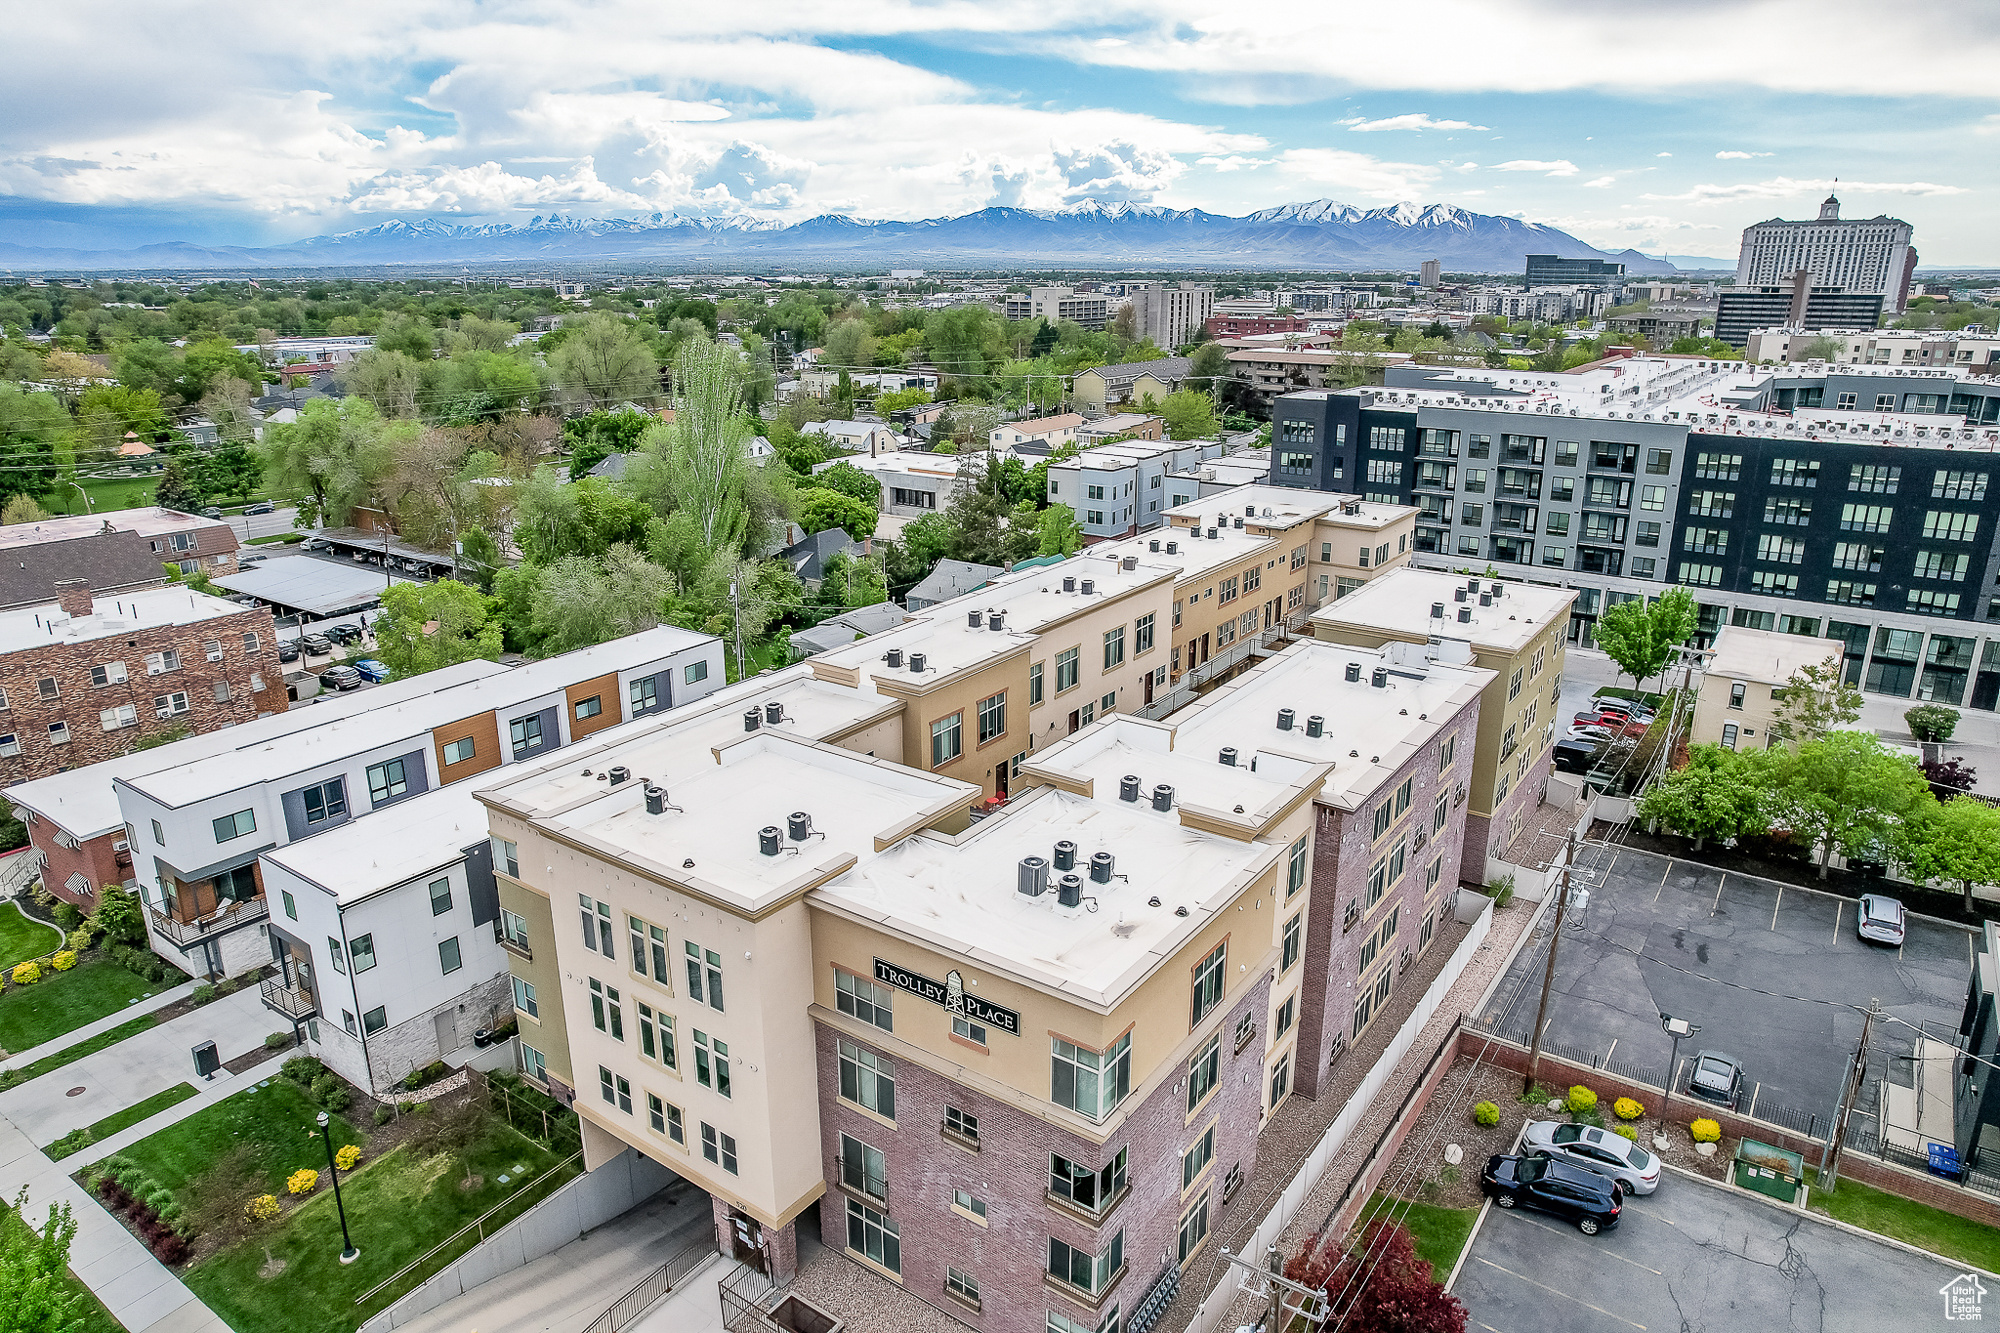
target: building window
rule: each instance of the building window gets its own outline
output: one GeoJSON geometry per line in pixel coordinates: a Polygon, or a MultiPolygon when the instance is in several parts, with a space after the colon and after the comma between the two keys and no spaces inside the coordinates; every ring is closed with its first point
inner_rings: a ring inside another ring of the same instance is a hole
{"type": "Polygon", "coordinates": [[[442,974],[448,975],[462,967],[459,939],[455,936],[442,941],[438,945],[439,960],[442,974]]]}
{"type": "Polygon", "coordinates": [[[948,1293],[976,1307],[980,1304],[978,1283],[974,1277],[957,1268],[946,1266],[946,1289],[948,1293]]]}
{"type": "Polygon", "coordinates": [[[1128,1032],[1107,1050],[1100,1052],[1077,1046],[1058,1037],[1052,1038],[1051,1100],[1057,1105],[1077,1111],[1091,1119],[1101,1121],[1120,1105],[1130,1091],[1130,1036],[1128,1032]]]}
{"type": "Polygon", "coordinates": [[[1192,1010],[1190,1027],[1198,1026],[1205,1016],[1222,1000],[1226,985],[1226,959],[1227,941],[1220,943],[1194,967],[1192,982],[1192,1010]]]}
{"type": "Polygon", "coordinates": [[[1934,473],[1931,498],[1961,501],[1983,501],[1989,474],[1964,471],[1940,471],[1934,473]]]}
{"type": "Polygon", "coordinates": [[[548,1082],[545,1057],[535,1048],[523,1042],[521,1046],[521,1065],[526,1076],[545,1086],[548,1082]]]}
{"type": "Polygon", "coordinates": [[[686,664],[683,671],[684,683],[689,685],[705,681],[708,676],[708,663],[705,659],[686,664]]]}
{"type": "Polygon", "coordinates": [[[1031,707],[1040,705],[1043,701],[1043,663],[1035,663],[1030,665],[1029,676],[1029,702],[1031,707]]]}
{"type": "Polygon", "coordinates": [[[512,980],[515,1008],[530,1018],[539,1018],[539,1010],[534,985],[516,976],[512,980]]]}
{"type": "Polygon", "coordinates": [[[1301,952],[1303,913],[1294,915],[1284,926],[1281,962],[1281,974],[1297,963],[1301,952]]]}
{"type": "Polygon", "coordinates": [[[1925,514],[1921,535],[1928,540],[1948,540],[1971,541],[1976,540],[1979,523],[1979,514],[1942,511],[1930,511],[1925,514]]]}
{"type": "Polygon", "coordinates": [[[931,723],[931,763],[935,769],[958,758],[962,752],[962,711],[931,723]]]}
{"type": "Polygon", "coordinates": [[[843,1039],[836,1042],[841,1098],[891,1120],[895,1119],[895,1082],[893,1061],[843,1039]]]}
{"type": "Polygon", "coordinates": [[[648,1058],[656,1060],[669,1069],[678,1069],[678,1060],[675,1021],[673,1016],[655,1011],[650,1005],[639,1001],[636,1005],[641,1053],[648,1058]]]}
{"type": "Polygon", "coordinates": [[[1191,1187],[1213,1161],[1215,1148],[1215,1124],[1211,1123],[1200,1137],[1182,1155],[1183,1178],[1182,1189],[1191,1187]]]}
{"type": "Polygon", "coordinates": [[[255,810],[246,810],[217,818],[212,821],[215,840],[220,843],[256,832],[255,810]]]}
{"type": "Polygon", "coordinates": [[[434,916],[443,914],[452,908],[452,886],[449,876],[429,882],[429,893],[431,909],[434,916]]]}
{"type": "Polygon", "coordinates": [[[1006,731],[1006,697],[1004,691],[980,700],[977,705],[978,740],[981,745],[999,737],[1006,731]]]}
{"type": "Polygon", "coordinates": [[[452,766],[468,761],[474,757],[476,746],[473,738],[465,737],[448,742],[443,749],[443,762],[445,766],[452,766]]]}
{"type": "Polygon", "coordinates": [[[621,1043],[624,1039],[622,1005],[621,995],[615,987],[609,987],[592,977],[588,982],[593,1026],[621,1043]]]}
{"type": "Polygon", "coordinates": [[[1850,466],[1849,491],[1892,495],[1898,493],[1901,467],[1855,464],[1850,466]]]}
{"type": "Polygon", "coordinates": [[[665,930],[628,915],[628,925],[632,970],[643,978],[648,976],[670,990],[672,980],[668,961],[667,938],[665,930]],[[648,968],[649,945],[651,964],[650,974],[648,968]]]}
{"type": "Polygon", "coordinates": [[[1048,1273],[1059,1281],[1092,1295],[1103,1292],[1124,1268],[1123,1246],[1124,1234],[1122,1227],[1096,1256],[1075,1248],[1054,1237],[1050,1237],[1048,1273]]]}
{"type": "Polygon", "coordinates": [[[509,875],[519,879],[518,844],[503,839],[493,838],[495,867],[509,875]]]}
{"type": "Polygon", "coordinates": [[[1289,1077],[1291,1057],[1288,1051],[1278,1062],[1271,1075],[1268,1107],[1275,1109],[1289,1092],[1289,1077]]]}
{"type": "Polygon", "coordinates": [[[1151,650],[1154,646],[1155,613],[1150,613],[1137,618],[1134,624],[1134,656],[1139,655],[1151,650]]]}
{"type": "Polygon", "coordinates": [[[893,1031],[893,991],[843,971],[836,970],[836,998],[839,1011],[887,1031],[893,1031]]]}
{"type": "Polygon", "coordinates": [[[296,909],[295,899],[289,890],[281,890],[281,899],[284,912],[287,917],[294,921],[298,920],[296,909]]]}
{"type": "Polygon", "coordinates": [[[1220,1034],[1218,1031],[1205,1043],[1189,1061],[1188,1070],[1187,1109],[1190,1113],[1198,1108],[1214,1089],[1219,1079],[1219,1060],[1220,1034]]]}
{"type": "Polygon", "coordinates": [[[501,914],[503,935],[506,940],[524,948],[530,947],[527,924],[524,918],[510,911],[503,909],[501,914]]]}
{"type": "Polygon", "coordinates": [[[308,827],[334,819],[344,817],[347,812],[344,791],[344,779],[334,778],[320,784],[305,788],[302,793],[305,821],[308,827]]]}
{"type": "Polygon", "coordinates": [[[346,950],[339,940],[329,936],[327,940],[331,964],[336,972],[344,975],[346,971],[345,957],[346,950]]]}
{"type": "MultiPolygon", "coordinates": [[[[897,1224],[887,1216],[850,1197],[847,1201],[848,1249],[889,1272],[901,1275],[899,1231],[897,1224]]],[[[707,1141],[708,1127],[704,1125],[704,1153],[708,1152],[707,1141]]]]}
{"type": "Polygon", "coordinates": [[[1273,1038],[1281,1037],[1290,1030],[1295,1020],[1297,995],[1295,994],[1286,999],[1277,1012],[1273,1027],[1273,1038]]]}
{"type": "Polygon", "coordinates": [[[579,894],[579,911],[583,941],[587,950],[602,953],[606,958],[615,959],[615,938],[612,914],[609,904],[596,900],[585,894],[579,894]]]}
{"type": "Polygon", "coordinates": [[[127,704],[100,711],[100,723],[103,732],[111,732],[137,725],[136,706],[127,704]]]}
{"type": "Polygon", "coordinates": [[[689,984],[688,989],[689,997],[698,1003],[705,1003],[718,1012],[724,1011],[723,992],[719,952],[712,950],[704,950],[692,942],[684,941],[685,960],[689,984]]]}
{"type": "Polygon", "coordinates": [[[634,714],[654,709],[658,702],[658,684],[656,676],[648,676],[631,682],[629,692],[631,707],[634,714]]]}
{"type": "Polygon", "coordinates": [[[364,1035],[372,1035],[380,1031],[387,1026],[385,1008],[380,1005],[364,1013],[362,1020],[364,1035]]]}
{"type": "Polygon", "coordinates": [[[977,1117],[956,1107],[946,1105],[942,1126],[944,1131],[975,1145],[979,1142],[978,1122],[977,1117]]]}
{"type": "Polygon", "coordinates": [[[954,1035],[979,1046],[986,1046],[988,1042],[987,1030],[985,1026],[958,1015],[953,1015],[952,1026],[954,1035]]]}
{"type": "Polygon", "coordinates": [[[518,758],[541,746],[543,738],[542,724],[539,713],[510,721],[510,738],[514,755],[518,758]]]}
{"type": "Polygon", "coordinates": [[[371,803],[378,805],[389,799],[406,793],[408,789],[405,759],[397,758],[369,767],[366,771],[371,803]]]}
{"type": "Polygon", "coordinates": [[[954,1189],[953,1194],[953,1207],[984,1221],[987,1214],[987,1207],[985,1201],[964,1190],[954,1189]]]}
{"type": "Polygon", "coordinates": [[[629,1080],[621,1076],[614,1075],[608,1068],[600,1066],[600,1087],[603,1100],[627,1114],[632,1112],[631,1090],[629,1080]]]}
{"type": "Polygon", "coordinates": [[[59,688],[55,677],[43,677],[38,682],[38,690],[40,697],[43,701],[53,701],[59,698],[59,688]]]}
{"type": "Polygon", "coordinates": [[[1290,847],[1288,858],[1286,897],[1288,901],[1305,884],[1308,870],[1308,836],[1303,836],[1290,847]]]}
{"type": "Polygon", "coordinates": [[[731,1174],[738,1174],[737,1145],[733,1136],[719,1131],[704,1121],[701,1126],[704,1158],[731,1174]]]}
{"type": "Polygon", "coordinates": [[[91,670],[92,687],[103,687],[113,684],[119,684],[127,682],[127,673],[125,665],[122,661],[94,665],[91,670]]]}
{"type": "Polygon", "coordinates": [[[575,720],[582,721],[599,716],[602,712],[601,695],[594,695],[586,699],[576,702],[573,707],[573,715],[575,720]]]}

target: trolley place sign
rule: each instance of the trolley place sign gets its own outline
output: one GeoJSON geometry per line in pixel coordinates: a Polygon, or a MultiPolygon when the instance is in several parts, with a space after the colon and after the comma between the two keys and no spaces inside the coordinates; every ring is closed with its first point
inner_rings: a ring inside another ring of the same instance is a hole
{"type": "Polygon", "coordinates": [[[876,957],[874,961],[874,974],[877,981],[904,991],[945,1008],[952,1013],[1017,1036],[1020,1032],[1020,1017],[1017,1012],[985,1002],[977,996],[966,993],[960,973],[953,969],[943,983],[876,957]]]}

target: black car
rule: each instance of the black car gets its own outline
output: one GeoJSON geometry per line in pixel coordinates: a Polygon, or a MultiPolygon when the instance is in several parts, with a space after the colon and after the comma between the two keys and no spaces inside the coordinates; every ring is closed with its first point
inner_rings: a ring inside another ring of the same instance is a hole
{"type": "Polygon", "coordinates": [[[363,682],[360,673],[353,667],[342,665],[335,665],[326,669],[319,677],[322,688],[331,690],[344,691],[358,688],[363,682]]]}
{"type": "Polygon", "coordinates": [[[320,633],[309,633],[302,636],[299,641],[304,651],[310,654],[322,655],[332,652],[332,643],[329,637],[320,633]]]}
{"type": "Polygon", "coordinates": [[[323,630],[324,637],[335,643],[350,644],[357,642],[362,638],[362,632],[360,628],[351,624],[342,623],[328,626],[323,630]]]}
{"type": "Polygon", "coordinates": [[[1574,1222],[1586,1236],[1617,1226],[1624,1191],[1614,1180],[1538,1153],[1521,1156],[1492,1155],[1482,1173],[1482,1189],[1500,1208],[1531,1207],[1574,1222]]]}
{"type": "Polygon", "coordinates": [[[246,507],[243,512],[246,516],[271,514],[275,512],[275,505],[270,502],[259,502],[246,507]]]}
{"type": "Polygon", "coordinates": [[[1721,1051],[1702,1050],[1696,1056],[1687,1076],[1687,1091],[1691,1096],[1734,1111],[1739,1102],[1744,1077],[1741,1063],[1734,1057],[1721,1051]]]}
{"type": "Polygon", "coordinates": [[[1566,739],[1556,743],[1552,750],[1554,767],[1558,772],[1575,773],[1587,773],[1595,766],[1605,747],[1601,744],[1579,739],[1566,739]]]}
{"type": "Polygon", "coordinates": [[[300,656],[299,645],[294,641],[282,641],[278,647],[278,654],[281,662],[290,662],[297,661],[300,656]]]}

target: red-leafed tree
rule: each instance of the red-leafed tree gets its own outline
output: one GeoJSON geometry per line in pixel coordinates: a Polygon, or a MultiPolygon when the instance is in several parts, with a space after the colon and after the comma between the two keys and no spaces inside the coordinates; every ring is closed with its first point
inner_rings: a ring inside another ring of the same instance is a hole
{"type": "Polygon", "coordinates": [[[1376,1218],[1364,1227],[1359,1237],[1344,1250],[1322,1245],[1317,1235],[1286,1264],[1285,1277],[1310,1287],[1325,1286],[1332,1311],[1328,1327],[1338,1326],[1342,1333],[1464,1333],[1467,1323],[1467,1308],[1433,1280],[1431,1264],[1417,1256],[1412,1237],[1406,1228],[1389,1218],[1376,1218]]]}

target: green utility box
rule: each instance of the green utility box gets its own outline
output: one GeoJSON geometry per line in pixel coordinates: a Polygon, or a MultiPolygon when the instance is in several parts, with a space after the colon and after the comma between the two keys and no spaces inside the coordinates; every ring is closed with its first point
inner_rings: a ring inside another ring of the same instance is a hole
{"type": "Polygon", "coordinates": [[[1786,1204],[1798,1203],[1804,1191],[1804,1166],[1802,1155],[1781,1148],[1745,1138],[1740,1142],[1733,1166],[1733,1181],[1739,1186],[1759,1192],[1786,1204]]]}

